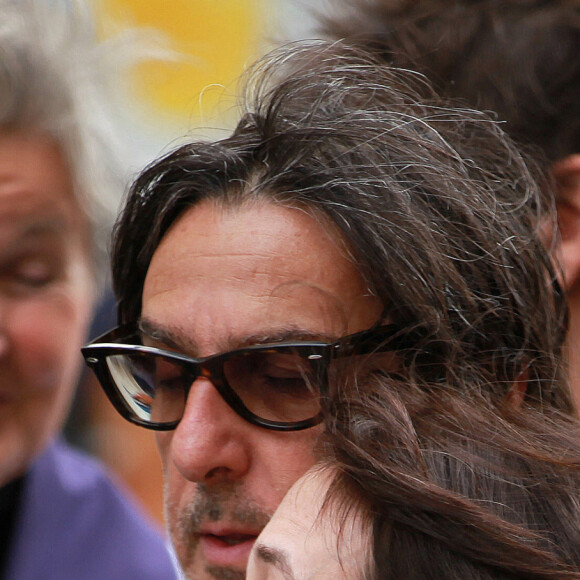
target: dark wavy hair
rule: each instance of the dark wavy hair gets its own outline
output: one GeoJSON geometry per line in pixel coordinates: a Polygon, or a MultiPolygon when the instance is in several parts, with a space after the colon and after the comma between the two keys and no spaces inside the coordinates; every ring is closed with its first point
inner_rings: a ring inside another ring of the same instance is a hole
{"type": "Polygon", "coordinates": [[[531,405],[490,405],[480,398],[463,396],[441,384],[437,390],[375,372],[353,385],[349,380],[336,384],[326,408],[324,461],[338,471],[326,499],[324,517],[355,510],[373,538],[364,580],[444,580],[549,580],[580,579],[580,433],[577,420],[552,409],[541,413],[531,405]]]}
{"type": "Polygon", "coordinates": [[[537,183],[537,172],[492,120],[480,112],[449,107],[438,98],[421,75],[380,65],[373,57],[341,44],[318,42],[280,49],[261,62],[250,77],[246,111],[231,136],[218,142],[194,142],[181,147],[146,168],[133,184],[116,227],[113,251],[113,282],[118,299],[120,323],[135,321],[140,317],[143,286],[151,259],[165,233],[182,213],[204,200],[226,205],[241,205],[255,201],[300,208],[326,224],[331,223],[343,236],[347,250],[373,293],[383,302],[384,317],[417,338],[405,361],[408,380],[437,388],[443,384],[463,394],[474,394],[498,402],[523,375],[527,381],[526,402],[573,412],[570,393],[563,375],[560,351],[565,330],[565,303],[557,285],[551,257],[541,243],[539,232],[550,202],[537,183]]]}
{"type": "Polygon", "coordinates": [[[506,122],[506,131],[523,144],[535,146],[552,162],[580,151],[580,20],[580,0],[336,0],[334,13],[323,17],[323,31],[332,38],[347,38],[379,52],[383,58],[395,66],[412,68],[427,75],[441,94],[462,99],[470,106],[494,112],[500,120],[506,122]]]}

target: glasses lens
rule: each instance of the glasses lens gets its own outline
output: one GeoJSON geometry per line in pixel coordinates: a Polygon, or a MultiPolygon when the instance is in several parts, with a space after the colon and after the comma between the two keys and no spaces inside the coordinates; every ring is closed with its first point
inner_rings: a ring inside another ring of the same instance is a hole
{"type": "Polygon", "coordinates": [[[284,422],[297,422],[315,417],[320,412],[320,397],[314,370],[307,353],[290,348],[282,349],[247,351],[226,359],[223,370],[226,381],[250,411],[262,419],[284,422]]]}
{"type": "Polygon", "coordinates": [[[177,421],[182,417],[185,406],[185,387],[191,383],[192,379],[181,365],[161,356],[148,353],[136,353],[130,354],[114,355],[107,357],[107,365],[119,393],[122,397],[126,405],[135,416],[142,421],[160,423],[168,423],[177,421]]]}

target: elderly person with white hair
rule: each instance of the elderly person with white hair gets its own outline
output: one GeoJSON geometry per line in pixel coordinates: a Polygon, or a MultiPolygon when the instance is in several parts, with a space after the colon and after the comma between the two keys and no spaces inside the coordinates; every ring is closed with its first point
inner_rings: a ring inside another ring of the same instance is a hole
{"type": "Polygon", "coordinates": [[[79,2],[0,1],[0,523],[0,577],[6,580],[49,579],[167,579],[176,577],[164,540],[114,485],[96,462],[71,449],[57,438],[73,394],[81,360],[79,348],[84,340],[97,294],[106,255],[106,242],[121,185],[110,148],[108,125],[99,93],[105,81],[103,54],[94,42],[90,20],[79,2]]]}

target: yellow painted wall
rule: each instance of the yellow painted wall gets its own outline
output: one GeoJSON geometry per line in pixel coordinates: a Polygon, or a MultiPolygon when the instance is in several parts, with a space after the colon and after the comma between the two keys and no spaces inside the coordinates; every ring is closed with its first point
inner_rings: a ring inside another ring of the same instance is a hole
{"type": "Polygon", "coordinates": [[[161,62],[150,61],[137,65],[131,85],[137,99],[146,107],[151,107],[159,114],[161,122],[187,118],[195,124],[200,119],[206,120],[216,113],[216,105],[224,94],[223,85],[227,94],[234,94],[237,80],[244,67],[259,55],[264,37],[264,12],[267,0],[93,0],[99,29],[104,35],[127,26],[150,27],[160,30],[174,50],[181,55],[178,60],[161,62]]]}

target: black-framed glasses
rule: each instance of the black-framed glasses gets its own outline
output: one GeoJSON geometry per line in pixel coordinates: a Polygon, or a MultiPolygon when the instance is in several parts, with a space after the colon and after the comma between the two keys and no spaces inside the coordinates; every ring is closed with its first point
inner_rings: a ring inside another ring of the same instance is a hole
{"type": "Polygon", "coordinates": [[[333,360],[349,356],[397,350],[401,345],[400,329],[394,325],[381,326],[344,337],[332,343],[318,342],[289,342],[256,345],[202,358],[195,358],[163,349],[142,345],[140,333],[135,324],[115,328],[81,349],[88,366],[93,370],[111,402],[120,414],[129,421],[147,428],[157,430],[170,430],[175,428],[183,416],[189,391],[198,377],[208,378],[229,406],[239,415],[251,423],[268,429],[284,431],[300,430],[314,426],[321,421],[321,399],[326,393],[329,366],[333,360]]]}

